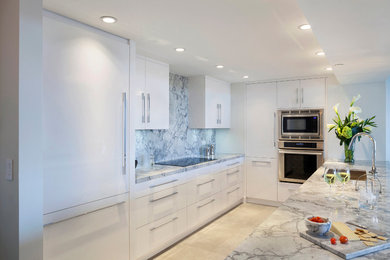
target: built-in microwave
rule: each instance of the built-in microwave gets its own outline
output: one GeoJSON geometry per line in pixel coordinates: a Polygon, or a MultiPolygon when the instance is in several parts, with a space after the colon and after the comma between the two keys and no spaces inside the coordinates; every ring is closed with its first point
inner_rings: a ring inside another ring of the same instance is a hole
{"type": "Polygon", "coordinates": [[[278,110],[279,132],[279,139],[323,139],[323,125],[322,121],[323,111],[322,109],[318,109],[314,110],[278,110]]]}

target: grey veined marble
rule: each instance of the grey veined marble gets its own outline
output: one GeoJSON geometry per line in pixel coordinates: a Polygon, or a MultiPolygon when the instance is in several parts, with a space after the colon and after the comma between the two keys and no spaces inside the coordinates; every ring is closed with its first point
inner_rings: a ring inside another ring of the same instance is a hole
{"type": "MultiPolygon", "coordinates": [[[[253,233],[225,259],[229,260],[266,259],[342,259],[338,256],[328,251],[301,237],[298,233],[306,231],[304,220],[305,216],[314,215],[328,217],[334,221],[342,222],[351,221],[368,227],[372,229],[380,230],[384,233],[386,237],[390,238],[390,164],[382,164],[377,167],[383,187],[383,193],[379,198],[378,207],[374,210],[367,210],[359,209],[358,205],[359,193],[354,190],[354,180],[347,183],[343,192],[340,186],[331,193],[328,186],[323,180],[322,176],[324,169],[323,167],[319,168],[296,192],[265,221],[255,229],[253,233]]],[[[386,249],[381,251],[361,256],[355,259],[390,259],[390,249],[386,249]]],[[[354,247],[359,250],[366,248],[362,242],[352,242],[345,246],[354,247]]],[[[370,162],[360,164],[358,163],[350,167],[357,168],[361,168],[367,170],[371,168],[370,162]]],[[[370,250],[369,246],[366,250],[370,250]]]]}
{"type": "Polygon", "coordinates": [[[170,109],[170,118],[169,129],[165,130],[140,130],[136,131],[136,157],[139,161],[141,166],[146,164],[152,154],[156,162],[193,156],[199,156],[201,147],[206,144],[215,144],[215,129],[190,129],[188,126],[188,90],[187,88],[188,78],[178,75],[170,74],[169,85],[170,97],[169,111],[170,109]]]}

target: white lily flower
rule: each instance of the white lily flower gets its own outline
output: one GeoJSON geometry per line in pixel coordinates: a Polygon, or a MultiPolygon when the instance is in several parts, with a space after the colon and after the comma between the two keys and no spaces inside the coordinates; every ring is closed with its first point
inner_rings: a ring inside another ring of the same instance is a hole
{"type": "Polygon", "coordinates": [[[360,95],[359,93],[358,95],[353,97],[351,104],[352,107],[353,105],[353,104],[359,100],[361,96],[360,95]]]}
{"type": "Polygon", "coordinates": [[[357,97],[356,95],[353,99],[355,103],[356,102],[361,98],[361,96],[359,93],[357,97]]]}
{"type": "Polygon", "coordinates": [[[334,125],[336,124],[327,124],[327,128],[329,129],[336,126],[334,125]]]}
{"type": "Polygon", "coordinates": [[[351,112],[355,113],[355,114],[363,112],[362,111],[360,107],[358,107],[352,106],[354,107],[350,107],[349,110],[351,112]]]}
{"type": "Polygon", "coordinates": [[[333,105],[333,109],[336,113],[337,115],[338,111],[338,108],[340,104],[339,103],[337,104],[334,106],[333,105]]]}

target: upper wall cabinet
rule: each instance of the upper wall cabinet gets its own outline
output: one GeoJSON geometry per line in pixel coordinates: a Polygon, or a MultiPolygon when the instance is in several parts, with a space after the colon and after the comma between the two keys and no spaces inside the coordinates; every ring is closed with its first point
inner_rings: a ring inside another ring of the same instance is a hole
{"type": "Polygon", "coordinates": [[[319,78],[317,79],[293,80],[289,81],[279,82],[277,84],[277,104],[278,108],[291,108],[295,109],[300,108],[318,108],[325,107],[326,78],[319,78]]]}
{"type": "Polygon", "coordinates": [[[189,77],[188,89],[189,101],[189,128],[230,128],[231,104],[231,94],[230,83],[219,80],[206,76],[189,77]]]}
{"type": "Polygon", "coordinates": [[[137,109],[135,119],[135,129],[169,129],[169,65],[164,63],[140,56],[137,56],[136,63],[136,86],[135,94],[137,95],[136,100],[136,107],[137,109]]]}

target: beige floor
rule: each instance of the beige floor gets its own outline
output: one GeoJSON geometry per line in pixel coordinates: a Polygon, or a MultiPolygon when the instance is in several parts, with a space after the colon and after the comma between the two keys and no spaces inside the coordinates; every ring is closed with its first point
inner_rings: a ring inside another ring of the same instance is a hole
{"type": "Polygon", "coordinates": [[[239,206],[192,235],[153,259],[160,260],[186,260],[197,259],[218,260],[223,259],[241,243],[254,229],[257,226],[265,220],[276,208],[272,207],[247,203],[239,206]]]}

